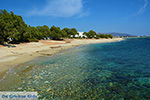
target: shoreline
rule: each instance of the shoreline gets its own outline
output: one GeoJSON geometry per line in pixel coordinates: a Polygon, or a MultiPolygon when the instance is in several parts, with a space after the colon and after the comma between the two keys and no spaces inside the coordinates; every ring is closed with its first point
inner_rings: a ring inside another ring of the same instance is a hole
{"type": "Polygon", "coordinates": [[[115,38],[111,39],[70,39],[62,41],[46,40],[41,40],[38,42],[25,43],[14,45],[16,46],[15,48],[1,47],[0,48],[1,55],[0,58],[0,78],[11,68],[15,67],[16,66],[32,60],[38,57],[45,56],[50,56],[60,52],[63,50],[64,50],[78,46],[87,44],[104,43],[115,42],[120,41],[125,39],[122,38],[115,38]]]}

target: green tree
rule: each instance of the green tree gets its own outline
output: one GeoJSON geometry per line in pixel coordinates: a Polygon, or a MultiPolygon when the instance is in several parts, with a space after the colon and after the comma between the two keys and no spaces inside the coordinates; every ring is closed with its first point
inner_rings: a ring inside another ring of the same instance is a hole
{"type": "Polygon", "coordinates": [[[58,27],[52,26],[50,30],[51,30],[51,38],[55,40],[59,40],[62,39],[63,35],[63,33],[61,29],[59,28],[61,27],[58,27]]]}
{"type": "Polygon", "coordinates": [[[78,33],[76,29],[75,28],[71,28],[70,31],[71,37],[75,38],[76,35],[78,35],[78,33]]]}
{"type": "Polygon", "coordinates": [[[70,28],[72,29],[66,28],[64,28],[63,31],[65,31],[67,35],[68,38],[75,38],[75,36],[79,34],[75,28],[70,28]]]}
{"type": "Polygon", "coordinates": [[[10,36],[16,31],[14,27],[13,28],[13,24],[12,20],[13,22],[11,15],[5,10],[0,10],[0,35],[3,41],[3,42],[7,42],[8,41],[10,36]]]}
{"type": "Polygon", "coordinates": [[[67,32],[63,30],[61,30],[62,38],[68,38],[67,32]]]}
{"type": "Polygon", "coordinates": [[[14,21],[13,24],[16,31],[16,33],[14,33],[11,37],[14,42],[24,42],[23,37],[24,39],[23,35],[24,36],[23,34],[26,32],[27,28],[27,26],[23,20],[21,16],[14,15],[13,11],[12,13],[11,11],[11,16],[12,16],[14,21]]]}
{"type": "Polygon", "coordinates": [[[10,38],[13,42],[22,41],[22,38],[23,34],[26,30],[27,25],[26,25],[21,16],[16,15],[12,12],[9,13],[5,10],[0,10],[0,32],[1,38],[3,38],[2,40],[6,42],[9,42],[10,40],[10,38]]]}
{"type": "Polygon", "coordinates": [[[84,32],[83,35],[84,35],[88,38],[95,38],[96,36],[96,32],[92,30],[88,31],[90,32],[84,32]]]}
{"type": "Polygon", "coordinates": [[[40,33],[36,27],[30,27],[30,25],[27,29],[27,30],[24,35],[23,38],[24,36],[24,41],[29,42],[36,42],[40,39],[42,38],[42,33],[40,33]]]}
{"type": "Polygon", "coordinates": [[[41,38],[49,38],[51,36],[51,32],[48,26],[44,25],[45,26],[37,26],[38,31],[41,33],[41,38]]]}
{"type": "Polygon", "coordinates": [[[64,37],[69,38],[71,35],[69,31],[71,30],[69,28],[65,28],[63,29],[62,30],[63,33],[64,31],[65,35],[64,37]]]}

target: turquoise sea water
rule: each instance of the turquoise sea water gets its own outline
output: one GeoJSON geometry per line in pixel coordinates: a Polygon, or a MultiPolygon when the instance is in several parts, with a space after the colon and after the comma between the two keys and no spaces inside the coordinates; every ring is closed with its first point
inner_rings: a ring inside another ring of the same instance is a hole
{"type": "Polygon", "coordinates": [[[132,39],[127,39],[123,41],[111,43],[95,44],[86,45],[77,47],[67,50],[55,55],[48,57],[42,57],[34,60],[28,63],[20,65],[20,66],[10,70],[9,71],[3,80],[0,81],[0,91],[38,91],[40,100],[150,100],[150,38],[130,38],[132,39]]]}

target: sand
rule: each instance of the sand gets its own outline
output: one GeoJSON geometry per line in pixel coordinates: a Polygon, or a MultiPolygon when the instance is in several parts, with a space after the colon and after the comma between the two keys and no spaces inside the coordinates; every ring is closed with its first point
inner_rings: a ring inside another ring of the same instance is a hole
{"type": "Polygon", "coordinates": [[[115,38],[111,39],[67,39],[63,41],[46,40],[42,40],[38,42],[25,43],[14,45],[17,47],[11,48],[0,46],[0,75],[2,74],[11,68],[12,68],[18,65],[29,61],[37,57],[44,56],[50,56],[63,50],[66,49],[81,45],[85,44],[100,43],[114,42],[124,40],[121,38],[115,38]]]}

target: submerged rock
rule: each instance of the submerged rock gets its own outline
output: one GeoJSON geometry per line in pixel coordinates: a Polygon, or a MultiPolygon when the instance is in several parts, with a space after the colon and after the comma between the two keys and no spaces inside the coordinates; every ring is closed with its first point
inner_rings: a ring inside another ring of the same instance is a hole
{"type": "Polygon", "coordinates": [[[43,82],[46,84],[51,83],[48,81],[43,82]]]}

